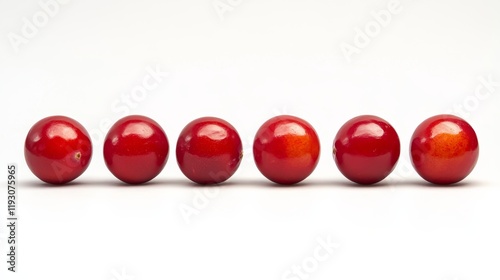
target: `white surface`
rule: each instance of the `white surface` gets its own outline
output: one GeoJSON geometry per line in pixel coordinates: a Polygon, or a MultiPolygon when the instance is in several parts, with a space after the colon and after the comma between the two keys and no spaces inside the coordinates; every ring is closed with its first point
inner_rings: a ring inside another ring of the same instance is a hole
{"type": "Polygon", "coordinates": [[[466,117],[478,134],[481,152],[478,166],[463,184],[452,188],[427,187],[408,166],[408,141],[415,127],[424,119],[472,100],[476,88],[481,86],[478,76],[500,81],[500,1],[455,1],[401,0],[398,14],[392,14],[390,23],[348,62],[340,47],[342,43],[353,44],[357,28],[364,29],[374,19],[370,12],[387,9],[389,1],[296,1],[232,0],[233,8],[219,17],[210,1],[149,1],[68,1],[16,52],[9,40],[10,33],[21,34],[24,16],[31,20],[34,14],[42,10],[37,1],[0,1],[0,33],[1,155],[1,168],[12,162],[19,164],[19,251],[18,274],[6,272],[5,187],[0,193],[0,279],[124,279],[281,279],[295,265],[311,262],[321,239],[329,237],[340,245],[307,275],[309,279],[461,280],[500,279],[500,211],[497,163],[500,152],[497,144],[500,97],[500,86],[494,86],[489,96],[475,104],[469,103],[466,117]],[[213,189],[208,201],[187,224],[179,207],[196,207],[192,201],[205,202],[199,195],[208,189],[193,186],[179,172],[173,151],[179,131],[191,120],[206,115],[220,116],[236,126],[245,144],[245,156],[241,167],[227,185],[213,189]],[[26,167],[23,156],[24,137],[31,126],[43,116],[61,114],[77,119],[94,134],[94,156],[88,171],[69,187],[52,188],[41,185],[26,167]],[[288,188],[270,186],[252,163],[251,144],[258,127],[271,116],[286,113],[304,118],[315,127],[322,141],[322,156],[316,171],[300,186],[288,188]],[[378,187],[360,188],[348,183],[337,170],[330,153],[333,137],[344,122],[359,114],[376,114],[391,122],[399,133],[403,151],[396,173],[378,187]],[[139,187],[121,187],[102,163],[102,142],[97,135],[125,113],[144,114],[160,122],[169,137],[172,151],[166,168],[152,184],[139,187]],[[121,100],[148,76],[148,68],[169,72],[142,101],[127,106],[121,100]]]}

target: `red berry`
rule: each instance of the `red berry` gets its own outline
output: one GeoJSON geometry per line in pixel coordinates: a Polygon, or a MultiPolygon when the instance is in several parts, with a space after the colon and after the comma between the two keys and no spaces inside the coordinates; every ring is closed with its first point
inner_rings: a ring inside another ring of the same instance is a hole
{"type": "Polygon", "coordinates": [[[395,130],[388,122],[381,118],[369,115],[363,115],[354,118],[345,123],[338,132],[335,138],[333,146],[333,154],[336,165],[345,177],[354,182],[361,184],[374,184],[386,178],[393,170],[400,156],[400,143],[399,138],[395,130]]]}
{"type": "Polygon", "coordinates": [[[224,182],[233,175],[238,168],[240,164],[242,156],[242,142],[237,132],[233,126],[227,122],[221,119],[213,117],[203,117],[190,122],[182,131],[178,139],[176,149],[176,154],[178,166],[186,177],[199,184],[214,184],[224,182]]]}
{"type": "Polygon", "coordinates": [[[260,171],[265,177],[274,182],[280,184],[295,184],[307,178],[314,170],[319,160],[320,144],[317,134],[313,127],[307,122],[297,117],[286,115],[280,115],[272,118],[264,123],[257,132],[254,140],[253,149],[254,159],[257,166],[260,171]]]}
{"type": "Polygon", "coordinates": [[[474,130],[466,121],[458,117],[451,115],[437,115],[426,120],[417,127],[412,137],[410,150],[412,163],[418,174],[424,179],[435,184],[452,184],[460,181],[467,177],[476,165],[479,153],[478,139],[474,130]]]}
{"type": "Polygon", "coordinates": [[[82,125],[73,119],[63,116],[51,116],[38,121],[29,131],[25,141],[25,146],[24,153],[27,164],[31,171],[40,179],[45,182],[52,184],[63,184],[72,181],[81,175],[87,168],[90,162],[92,155],[92,145],[88,133],[82,125]]]}
{"type": "Polygon", "coordinates": [[[105,139],[104,148],[104,156],[105,162],[108,168],[114,176],[126,183],[133,184],[140,184],[149,181],[158,175],[162,170],[167,162],[169,151],[169,146],[167,137],[165,133],[158,123],[148,117],[136,115],[132,115],[123,118],[119,120],[112,126],[105,139]]]}

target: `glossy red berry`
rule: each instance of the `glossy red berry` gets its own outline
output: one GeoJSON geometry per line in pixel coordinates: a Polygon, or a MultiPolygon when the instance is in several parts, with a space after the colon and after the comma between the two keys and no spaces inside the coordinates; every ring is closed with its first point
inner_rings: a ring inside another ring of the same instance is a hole
{"type": "Polygon", "coordinates": [[[318,163],[320,150],[320,143],[316,132],[312,126],[307,122],[297,117],[286,115],[280,115],[272,118],[264,123],[257,132],[254,141],[253,148],[254,160],[259,170],[265,177],[274,182],[280,184],[295,184],[307,178],[314,170],[318,163]]]}
{"type": "Polygon", "coordinates": [[[460,181],[469,175],[475,166],[479,155],[479,149],[478,140],[475,132],[471,126],[464,120],[458,117],[451,115],[438,115],[427,119],[417,127],[412,137],[410,150],[412,163],[418,174],[424,179],[435,184],[452,184],[460,181]]]}
{"type": "Polygon", "coordinates": [[[239,166],[243,155],[242,150],[242,142],[237,132],[233,126],[227,122],[221,119],[213,117],[203,117],[190,122],[182,131],[178,139],[176,149],[176,156],[178,165],[184,175],[191,180],[199,184],[216,184],[225,181],[233,175],[239,166]]]}
{"type": "Polygon", "coordinates": [[[399,138],[394,128],[385,120],[376,116],[368,115],[363,115],[354,118],[345,123],[338,132],[334,140],[333,149],[333,154],[335,162],[338,168],[343,175],[350,180],[359,184],[374,184],[386,178],[393,170],[400,156],[400,143],[399,138]]]}
{"type": "Polygon", "coordinates": [[[106,165],[113,175],[125,183],[134,184],[140,184],[149,181],[158,175],[162,170],[167,162],[169,151],[169,146],[167,137],[165,133],[158,123],[148,117],[136,115],[132,115],[123,118],[117,121],[111,128],[106,136],[104,146],[104,157],[106,165]]]}
{"type": "Polygon", "coordinates": [[[92,144],[88,133],[82,125],[73,119],[63,116],[51,116],[38,121],[30,130],[26,138],[24,151],[26,163],[35,176],[43,181],[52,184],[62,184],[70,182],[80,176],[87,168],[90,162],[92,155],[92,144]]]}

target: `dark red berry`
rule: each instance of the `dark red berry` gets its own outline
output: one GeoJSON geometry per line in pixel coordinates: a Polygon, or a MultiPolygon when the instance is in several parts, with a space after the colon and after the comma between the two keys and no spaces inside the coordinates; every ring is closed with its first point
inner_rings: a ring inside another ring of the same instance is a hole
{"type": "Polygon", "coordinates": [[[90,162],[92,155],[92,144],[88,133],[82,125],[73,119],[63,116],[51,116],[38,121],[29,131],[25,141],[25,146],[24,153],[27,164],[33,174],[43,181],[52,184],[63,184],[72,181],[81,175],[87,168],[90,162]]]}
{"type": "Polygon", "coordinates": [[[388,122],[381,118],[369,115],[363,115],[354,118],[345,123],[338,132],[334,140],[333,149],[333,154],[336,165],[343,175],[350,180],[359,184],[374,184],[386,178],[393,170],[400,156],[400,143],[399,138],[395,130],[388,122]]]}
{"type": "Polygon", "coordinates": [[[238,168],[240,164],[242,156],[242,142],[237,132],[233,126],[227,122],[221,119],[213,117],[203,117],[190,122],[182,131],[178,139],[176,149],[176,154],[178,166],[186,177],[199,184],[214,184],[224,182],[233,175],[238,168]]]}
{"type": "Polygon", "coordinates": [[[167,162],[169,151],[169,146],[167,136],[159,124],[148,117],[136,115],[132,115],[123,118],[117,121],[111,128],[106,136],[104,146],[104,157],[106,165],[114,176],[126,183],[133,184],[140,184],[149,181],[158,175],[162,170],[167,162]]]}

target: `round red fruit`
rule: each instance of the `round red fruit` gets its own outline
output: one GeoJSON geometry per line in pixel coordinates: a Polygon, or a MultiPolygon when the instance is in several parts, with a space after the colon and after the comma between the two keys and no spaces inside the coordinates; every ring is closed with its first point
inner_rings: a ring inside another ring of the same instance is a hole
{"type": "Polygon", "coordinates": [[[216,184],[225,181],[233,175],[239,166],[243,155],[242,150],[242,142],[237,132],[233,126],[224,120],[213,117],[203,117],[190,122],[182,131],[178,139],[176,149],[176,156],[178,165],[184,175],[189,179],[198,184],[216,184]]]}
{"type": "Polygon", "coordinates": [[[149,181],[158,175],[163,169],[167,161],[169,152],[169,146],[167,136],[159,124],[148,117],[136,115],[132,115],[123,118],[117,121],[111,128],[106,136],[104,146],[104,157],[106,165],[113,175],[125,183],[134,184],[140,184],[149,181]]]}
{"type": "Polygon", "coordinates": [[[264,123],[257,132],[254,141],[253,148],[254,160],[260,172],[267,178],[275,183],[288,185],[297,183],[308,177],[314,170],[318,163],[320,150],[320,143],[316,132],[312,126],[304,120],[294,116],[284,115],[280,115],[272,118],[264,123]]]}
{"type": "Polygon", "coordinates": [[[368,115],[363,115],[354,118],[345,123],[338,132],[334,140],[333,147],[333,156],[336,164],[341,173],[347,178],[352,181],[359,184],[374,184],[386,178],[393,170],[400,156],[400,143],[399,138],[394,128],[385,120],[376,116],[368,115]]]}
{"type": "Polygon", "coordinates": [[[451,184],[459,182],[469,175],[475,166],[479,155],[479,146],[476,134],[472,127],[464,120],[456,116],[450,115],[438,115],[427,119],[417,127],[412,137],[410,151],[412,163],[418,174],[424,179],[435,184],[451,184]]]}
{"type": "Polygon", "coordinates": [[[30,130],[26,138],[24,151],[26,163],[31,171],[42,181],[52,184],[62,184],[70,182],[80,176],[87,168],[90,162],[92,155],[92,144],[88,133],[82,125],[73,119],[63,116],[51,116],[38,121],[30,130]]]}

